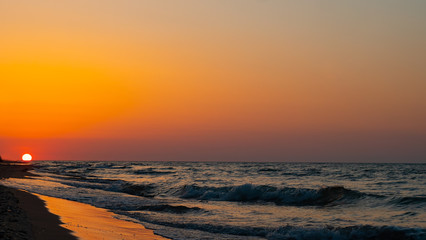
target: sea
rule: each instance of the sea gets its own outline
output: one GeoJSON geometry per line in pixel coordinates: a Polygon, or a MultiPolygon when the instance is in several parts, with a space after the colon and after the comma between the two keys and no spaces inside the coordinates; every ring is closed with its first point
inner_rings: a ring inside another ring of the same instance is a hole
{"type": "Polygon", "coordinates": [[[11,178],[0,182],[0,184],[30,191],[36,193],[85,203],[112,211],[119,218],[139,223],[153,230],[157,234],[173,239],[191,240],[196,239],[326,239],[330,240],[377,239],[426,239],[426,164],[311,163],[237,163],[215,162],[126,162],[38,161],[33,163],[36,176],[24,179],[11,178]]]}

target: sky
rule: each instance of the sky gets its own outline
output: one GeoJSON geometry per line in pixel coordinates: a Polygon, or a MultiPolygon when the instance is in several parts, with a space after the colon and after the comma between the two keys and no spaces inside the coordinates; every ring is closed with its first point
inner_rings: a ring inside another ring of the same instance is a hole
{"type": "Polygon", "coordinates": [[[0,153],[3,158],[18,159],[26,151],[37,160],[223,161],[384,162],[426,162],[426,24],[426,1],[366,0],[355,1],[217,0],[154,1],[132,0],[66,0],[60,1],[0,0],[0,153]]]}

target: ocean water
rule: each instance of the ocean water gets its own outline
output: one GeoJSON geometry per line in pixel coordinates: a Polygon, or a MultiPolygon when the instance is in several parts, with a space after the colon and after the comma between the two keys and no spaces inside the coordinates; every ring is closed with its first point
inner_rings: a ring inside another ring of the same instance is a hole
{"type": "Polygon", "coordinates": [[[0,184],[23,189],[37,193],[86,203],[113,211],[121,218],[137,222],[153,230],[158,234],[174,239],[373,239],[426,239],[426,164],[366,164],[320,163],[264,163],[172,162],[43,162],[33,162],[36,167],[34,172],[40,176],[24,179],[8,179],[0,182],[0,184]]]}

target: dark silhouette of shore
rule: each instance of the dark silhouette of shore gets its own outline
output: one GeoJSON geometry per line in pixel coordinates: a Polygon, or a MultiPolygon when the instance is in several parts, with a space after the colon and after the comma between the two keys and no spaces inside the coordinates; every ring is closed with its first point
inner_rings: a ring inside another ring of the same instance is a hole
{"type": "Polygon", "coordinates": [[[32,163],[24,163],[17,161],[7,161],[1,158],[0,163],[0,239],[17,239],[54,240],[58,239],[65,240],[76,240],[77,238],[72,235],[70,231],[60,226],[61,222],[59,217],[49,212],[43,201],[34,195],[24,191],[7,187],[1,185],[1,180],[8,178],[24,178],[36,175],[27,172],[33,168],[32,163]]]}

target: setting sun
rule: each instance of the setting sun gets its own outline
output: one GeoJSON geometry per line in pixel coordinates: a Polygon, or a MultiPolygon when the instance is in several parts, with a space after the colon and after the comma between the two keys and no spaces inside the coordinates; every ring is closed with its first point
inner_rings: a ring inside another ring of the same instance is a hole
{"type": "Polygon", "coordinates": [[[32,156],[31,155],[27,153],[28,154],[24,154],[22,157],[22,160],[25,161],[31,161],[32,160],[32,156]]]}

